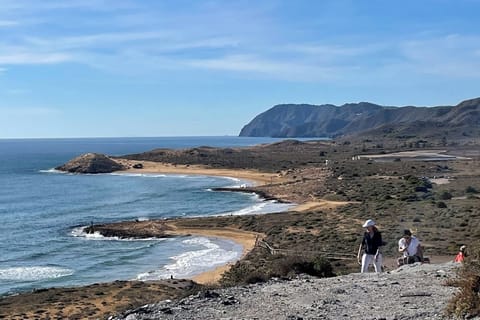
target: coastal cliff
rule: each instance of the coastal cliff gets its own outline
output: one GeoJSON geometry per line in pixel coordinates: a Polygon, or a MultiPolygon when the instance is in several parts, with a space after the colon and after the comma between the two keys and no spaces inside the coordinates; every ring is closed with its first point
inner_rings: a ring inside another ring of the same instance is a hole
{"type": "Polygon", "coordinates": [[[320,105],[298,104],[285,104],[277,105],[255,117],[252,121],[243,127],[239,136],[276,137],[333,137],[356,134],[367,135],[372,133],[394,137],[401,135],[416,135],[428,137],[449,132],[451,137],[453,132],[460,136],[479,135],[480,117],[480,98],[463,101],[455,106],[419,107],[409,106],[401,107],[383,106],[366,102],[350,103],[339,106],[328,104],[320,105]]]}
{"type": "Polygon", "coordinates": [[[57,170],[73,173],[87,173],[91,174],[104,173],[110,173],[116,171],[124,170],[127,168],[119,163],[113,160],[105,155],[96,153],[88,153],[73,159],[62,165],[55,168],[57,170]]]}

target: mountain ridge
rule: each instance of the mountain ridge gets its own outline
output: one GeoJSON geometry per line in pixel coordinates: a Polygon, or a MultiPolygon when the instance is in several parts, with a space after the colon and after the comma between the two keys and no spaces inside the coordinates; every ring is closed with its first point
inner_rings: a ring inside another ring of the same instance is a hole
{"type": "Polygon", "coordinates": [[[439,128],[448,128],[465,129],[466,135],[479,133],[474,126],[480,126],[480,97],[459,102],[456,106],[443,106],[425,107],[405,106],[401,107],[389,106],[384,106],[368,102],[348,103],[338,106],[331,104],[316,105],[306,104],[279,104],[258,115],[241,129],[239,136],[265,136],[290,138],[297,137],[331,137],[346,136],[354,134],[367,134],[381,130],[385,127],[389,127],[389,132],[394,133],[400,129],[405,134],[427,136],[441,133],[439,128]],[[427,133],[424,128],[418,127],[418,121],[431,123],[427,133]]]}

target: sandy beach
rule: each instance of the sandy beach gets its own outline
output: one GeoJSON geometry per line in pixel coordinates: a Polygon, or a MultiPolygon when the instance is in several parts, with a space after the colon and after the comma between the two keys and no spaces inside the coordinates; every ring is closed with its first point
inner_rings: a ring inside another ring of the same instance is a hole
{"type": "MultiPolygon", "coordinates": [[[[146,161],[136,161],[124,159],[114,159],[129,168],[125,172],[129,173],[176,174],[199,175],[227,177],[247,180],[257,186],[274,182],[276,183],[285,181],[285,179],[274,174],[251,170],[215,169],[197,165],[175,165],[167,163],[162,163],[146,161]],[[137,169],[132,167],[136,164],[141,164],[143,168],[137,169]]],[[[166,232],[175,235],[195,235],[215,238],[215,237],[228,239],[239,243],[243,248],[242,258],[254,247],[258,237],[263,237],[263,235],[254,233],[247,232],[236,229],[193,229],[179,228],[173,224],[169,224],[173,230],[166,232]]],[[[231,264],[227,264],[197,275],[192,278],[195,282],[202,284],[212,284],[218,282],[224,272],[230,269],[231,264]]],[[[299,207],[298,211],[304,211],[311,207],[299,207]]],[[[312,206],[322,205],[318,203],[312,206]]]]}
{"type": "MultiPolygon", "coordinates": [[[[257,240],[263,238],[263,234],[238,230],[239,229],[225,228],[211,228],[207,229],[201,228],[181,228],[174,226],[174,230],[167,232],[176,235],[194,235],[212,238],[224,238],[238,243],[243,246],[242,258],[254,248],[257,240]]],[[[192,280],[201,284],[213,284],[219,281],[223,273],[229,270],[231,266],[231,262],[227,264],[202,273],[193,277],[192,280]]]]}
{"type": "Polygon", "coordinates": [[[198,165],[176,165],[168,163],[164,163],[147,161],[138,161],[123,159],[114,159],[118,162],[130,169],[122,172],[131,173],[138,173],[173,174],[201,175],[212,176],[216,176],[227,177],[251,181],[255,185],[261,185],[269,183],[277,183],[285,181],[285,179],[276,174],[267,173],[254,170],[250,170],[244,169],[240,170],[234,169],[216,169],[198,165]],[[136,164],[141,164],[143,167],[139,169],[132,168],[136,164]]]}

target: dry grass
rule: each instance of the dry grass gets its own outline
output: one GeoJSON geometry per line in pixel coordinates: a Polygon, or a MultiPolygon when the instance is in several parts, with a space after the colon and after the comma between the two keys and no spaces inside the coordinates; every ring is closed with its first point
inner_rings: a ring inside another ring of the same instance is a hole
{"type": "Polygon", "coordinates": [[[472,248],[463,266],[459,271],[459,278],[456,283],[459,288],[458,292],[450,302],[447,308],[448,315],[454,315],[461,318],[468,318],[476,316],[480,316],[480,297],[479,293],[480,289],[480,242],[477,242],[472,248]]]}

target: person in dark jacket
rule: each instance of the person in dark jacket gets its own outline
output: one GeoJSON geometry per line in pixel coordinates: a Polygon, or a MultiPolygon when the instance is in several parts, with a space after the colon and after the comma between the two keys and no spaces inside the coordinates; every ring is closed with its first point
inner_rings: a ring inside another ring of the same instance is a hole
{"type": "Polygon", "coordinates": [[[361,266],[361,272],[364,273],[368,272],[369,265],[373,264],[375,272],[382,272],[382,266],[383,258],[381,253],[380,248],[383,244],[381,233],[377,228],[374,220],[369,219],[362,225],[366,230],[359,248],[357,258],[361,266]],[[363,250],[363,256],[361,254],[363,250]]]}

